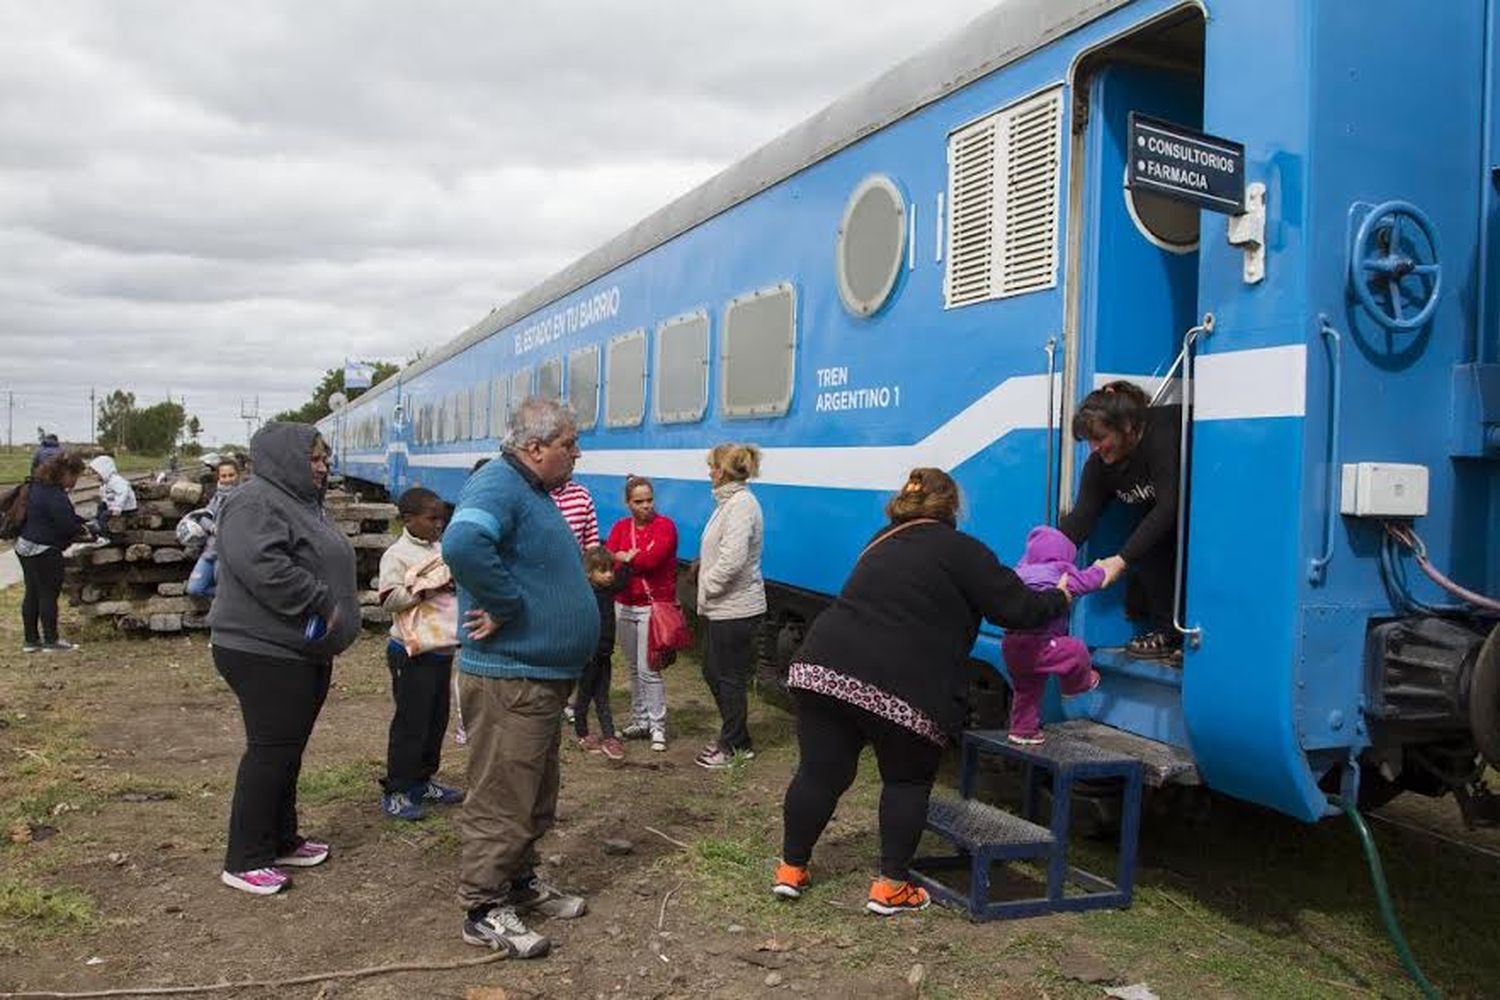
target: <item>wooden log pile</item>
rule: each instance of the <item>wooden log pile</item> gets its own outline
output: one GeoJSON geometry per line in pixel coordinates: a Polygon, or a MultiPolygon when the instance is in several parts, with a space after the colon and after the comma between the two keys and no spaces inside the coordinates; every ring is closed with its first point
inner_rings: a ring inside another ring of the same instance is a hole
{"type": "MultiPolygon", "coordinates": [[[[70,549],[63,585],[71,603],[92,619],[109,619],[122,631],[141,634],[167,634],[208,627],[207,612],[212,600],[187,596],[186,583],[198,555],[181,547],[175,529],[180,518],[204,504],[205,484],[186,480],[159,484],[148,479],[133,483],[139,504],[138,510],[109,520],[112,543],[103,547],[70,549]]],[[[398,510],[393,504],[363,502],[356,496],[333,490],[325,497],[325,510],[355,548],[358,578],[369,589],[360,591],[361,616],[368,626],[388,625],[391,616],[379,606],[376,588],[380,557],[397,536],[390,531],[398,510]]],[[[97,504],[85,494],[74,502],[81,516],[93,517],[97,504]]]]}

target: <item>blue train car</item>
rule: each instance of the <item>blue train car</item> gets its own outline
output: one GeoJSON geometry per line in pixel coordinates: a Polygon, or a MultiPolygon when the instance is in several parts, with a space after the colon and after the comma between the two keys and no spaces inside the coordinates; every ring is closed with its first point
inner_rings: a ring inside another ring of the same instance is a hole
{"type": "MultiPolygon", "coordinates": [[[[1076,401],[1107,378],[1130,377],[1187,407],[1178,623],[1189,640],[1181,667],[1125,660],[1123,608],[1112,593],[1080,602],[1074,627],[1092,646],[1105,681],[1092,695],[1049,708],[1176,751],[1211,788],[1311,821],[1329,813],[1328,793],[1479,792],[1482,754],[1499,759],[1500,639],[1488,642],[1494,618],[1413,581],[1411,548],[1475,592],[1500,590],[1500,332],[1497,328],[1497,0],[1318,2],[1314,0],[1010,0],[933,50],[905,62],[645,220],[323,421],[344,475],[395,491],[420,482],[454,499],[473,461],[495,454],[511,403],[532,392],[570,400],[582,427],[580,472],[607,520],[623,514],[622,477],[633,472],[656,479],[658,508],[678,521],[688,559],[711,506],[703,453],[723,439],[761,445],[772,666],[841,581],[910,466],[950,469],[966,493],[965,527],[1013,561],[1029,528],[1068,508],[1086,452],[1066,433],[1076,401]]],[[[975,662],[1003,671],[995,634],[975,646],[975,662]]]]}

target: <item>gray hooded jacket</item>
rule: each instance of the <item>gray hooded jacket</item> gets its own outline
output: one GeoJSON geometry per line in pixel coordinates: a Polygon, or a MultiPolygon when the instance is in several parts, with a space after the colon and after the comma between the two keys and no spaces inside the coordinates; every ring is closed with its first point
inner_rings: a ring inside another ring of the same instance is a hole
{"type": "Polygon", "coordinates": [[[309,424],[271,422],[258,431],[251,442],[251,459],[255,474],[226,500],[217,522],[218,575],[217,590],[209,616],[213,645],[270,657],[327,660],[351,646],[360,631],[355,555],[346,537],[322,515],[321,492],[314,485],[309,458],[317,430],[309,424]],[[326,636],[312,642],[305,638],[307,619],[317,613],[329,624],[326,636]]]}

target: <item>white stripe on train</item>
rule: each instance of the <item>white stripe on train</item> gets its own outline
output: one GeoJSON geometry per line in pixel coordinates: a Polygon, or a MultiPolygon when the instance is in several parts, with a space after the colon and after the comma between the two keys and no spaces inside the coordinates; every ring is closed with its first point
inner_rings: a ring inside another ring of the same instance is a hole
{"type": "MultiPolygon", "coordinates": [[[[1014,430],[1043,429],[1046,425],[1047,376],[1035,375],[1007,379],[917,443],[885,446],[770,447],[763,450],[761,484],[886,491],[918,464],[952,470],[1014,430]]],[[[1196,421],[1303,417],[1306,407],[1306,346],[1301,344],[1207,355],[1196,361],[1196,421]]],[[[683,449],[587,450],[578,464],[578,474],[621,476],[632,473],[663,479],[705,480],[704,446],[683,449]]],[[[467,468],[481,458],[493,457],[493,450],[410,454],[410,466],[424,468],[467,468]]],[[[1096,385],[1115,378],[1131,378],[1152,389],[1161,382],[1156,376],[1112,374],[1096,376],[1096,385]]]]}

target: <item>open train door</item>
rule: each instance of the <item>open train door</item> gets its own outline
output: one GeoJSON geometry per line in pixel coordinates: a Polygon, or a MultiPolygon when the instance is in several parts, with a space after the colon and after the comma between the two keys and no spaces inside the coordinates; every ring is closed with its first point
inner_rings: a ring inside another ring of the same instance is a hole
{"type": "MultiPolygon", "coordinates": [[[[1201,125],[1203,100],[1203,19],[1196,11],[1138,30],[1081,61],[1075,79],[1075,126],[1071,183],[1073,263],[1070,334],[1065,344],[1059,507],[1070,509],[1088,447],[1073,441],[1069,429],[1074,408],[1085,394],[1113,379],[1130,379],[1154,395],[1162,387],[1161,406],[1178,404],[1177,386],[1163,384],[1188,329],[1197,321],[1199,208],[1126,185],[1131,115],[1147,116],[1195,129],[1201,125]]],[[[1129,587],[1122,584],[1078,604],[1073,628],[1097,654],[1110,696],[1094,701],[1094,719],[1143,736],[1181,746],[1187,745],[1180,705],[1180,669],[1157,663],[1126,663],[1120,649],[1135,631],[1125,612],[1129,587]]],[[[1091,560],[1115,554],[1134,523],[1123,504],[1112,504],[1090,539],[1083,555],[1091,560]]]]}

